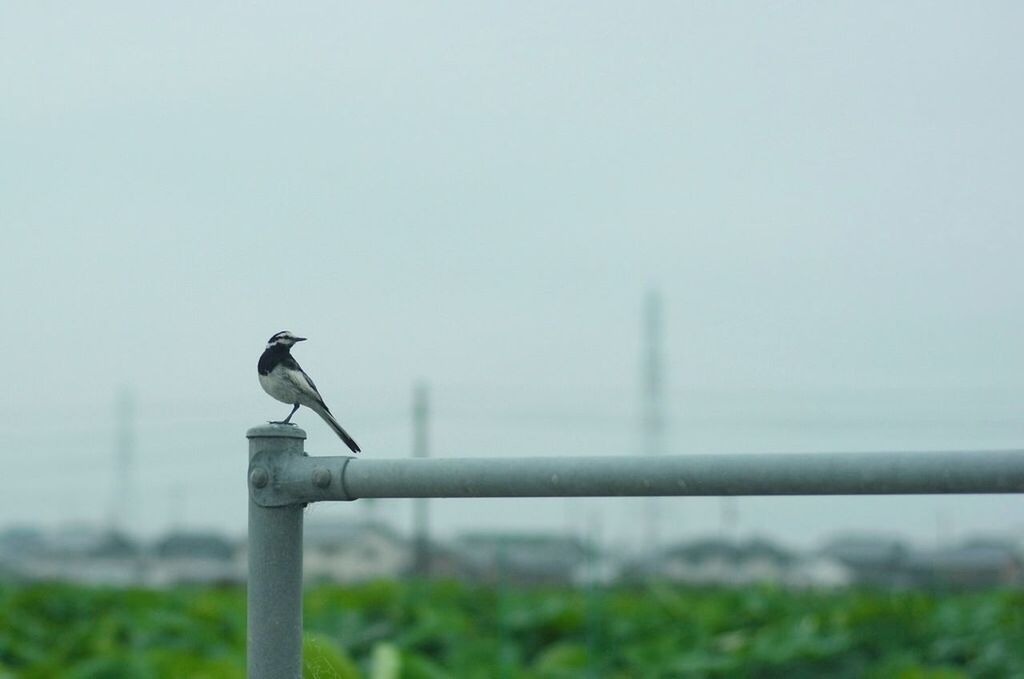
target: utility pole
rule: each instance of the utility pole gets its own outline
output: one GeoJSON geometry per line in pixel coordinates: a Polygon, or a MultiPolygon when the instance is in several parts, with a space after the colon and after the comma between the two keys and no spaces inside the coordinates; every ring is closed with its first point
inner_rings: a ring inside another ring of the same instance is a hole
{"type": "Polygon", "coordinates": [[[737,529],[739,517],[737,498],[730,496],[723,496],[720,500],[720,525],[722,538],[731,541],[738,541],[738,533],[737,529]]]}
{"type": "MultiPolygon", "coordinates": [[[[663,455],[665,450],[664,370],[662,301],[659,293],[651,289],[646,296],[643,316],[642,407],[643,454],[650,456],[663,455]]],[[[661,513],[661,498],[651,497],[646,500],[643,536],[643,550],[647,558],[654,557],[660,545],[661,513]]]]}
{"type": "Polygon", "coordinates": [[[181,483],[175,483],[168,489],[168,513],[167,532],[169,533],[182,531],[184,524],[184,520],[187,515],[187,488],[185,484],[181,483]]]}
{"type": "MultiPolygon", "coordinates": [[[[420,577],[428,577],[431,573],[431,554],[429,530],[429,500],[425,498],[414,498],[413,505],[414,551],[413,572],[420,577]]],[[[413,429],[412,453],[414,458],[427,458],[429,454],[428,426],[429,422],[429,394],[426,385],[420,383],[414,386],[412,407],[413,429]]]]}
{"type": "Polygon", "coordinates": [[[117,397],[115,407],[115,419],[116,425],[114,465],[114,484],[109,528],[112,533],[128,533],[130,528],[128,518],[132,509],[132,484],[134,475],[135,453],[135,408],[134,397],[129,388],[123,387],[117,397]]]}

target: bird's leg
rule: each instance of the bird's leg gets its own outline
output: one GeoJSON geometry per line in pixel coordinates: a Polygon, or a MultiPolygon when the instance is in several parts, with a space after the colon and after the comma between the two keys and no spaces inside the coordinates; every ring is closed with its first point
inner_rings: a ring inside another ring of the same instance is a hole
{"type": "Polygon", "coordinates": [[[301,405],[299,403],[295,403],[292,410],[287,417],[282,423],[289,424],[292,417],[301,405]]]}
{"type": "Polygon", "coordinates": [[[297,402],[290,413],[285,420],[281,421],[275,421],[269,422],[272,424],[293,424],[289,422],[291,418],[299,408],[299,404],[297,402]]]}

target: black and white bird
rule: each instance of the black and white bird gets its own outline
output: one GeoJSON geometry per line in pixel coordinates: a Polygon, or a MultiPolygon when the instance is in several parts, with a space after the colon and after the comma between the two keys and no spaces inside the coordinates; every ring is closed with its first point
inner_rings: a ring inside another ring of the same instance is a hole
{"type": "Polygon", "coordinates": [[[294,406],[286,419],[271,424],[290,424],[290,419],[302,404],[319,415],[353,452],[360,452],[359,446],[334,418],[317,389],[313,381],[290,354],[291,346],[307,338],[297,337],[287,330],[275,334],[270,338],[258,363],[259,382],[264,390],[276,400],[294,406]]]}

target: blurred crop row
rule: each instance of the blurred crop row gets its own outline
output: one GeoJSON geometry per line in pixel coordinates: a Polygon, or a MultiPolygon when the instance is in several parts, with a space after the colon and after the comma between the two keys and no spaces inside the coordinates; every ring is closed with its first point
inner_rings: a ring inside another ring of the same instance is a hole
{"type": "MultiPolygon", "coordinates": [[[[380,582],[350,587],[324,586],[306,592],[305,676],[319,679],[478,678],[647,677],[894,677],[905,679],[1024,676],[1024,593],[1013,591],[958,593],[854,590],[798,593],[773,588],[697,589],[655,584],[641,588],[524,588],[468,586],[452,582],[380,582]]],[[[66,585],[0,585],[0,678],[142,679],[172,677],[219,679],[244,677],[245,614],[244,591],[238,588],[157,590],[88,588],[66,585]]]]}

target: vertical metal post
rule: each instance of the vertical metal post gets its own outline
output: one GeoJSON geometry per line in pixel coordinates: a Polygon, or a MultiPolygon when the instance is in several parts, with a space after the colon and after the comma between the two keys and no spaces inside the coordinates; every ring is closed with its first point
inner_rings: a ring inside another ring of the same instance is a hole
{"type": "MultiPolygon", "coordinates": [[[[303,504],[274,507],[262,507],[255,503],[250,493],[248,523],[247,650],[247,679],[300,679],[302,666],[302,572],[303,504]]],[[[250,490],[264,487],[271,482],[271,469],[251,463],[257,453],[271,453],[273,461],[285,462],[288,456],[304,456],[305,431],[294,425],[263,425],[248,430],[250,461],[248,481],[250,490]]]]}

